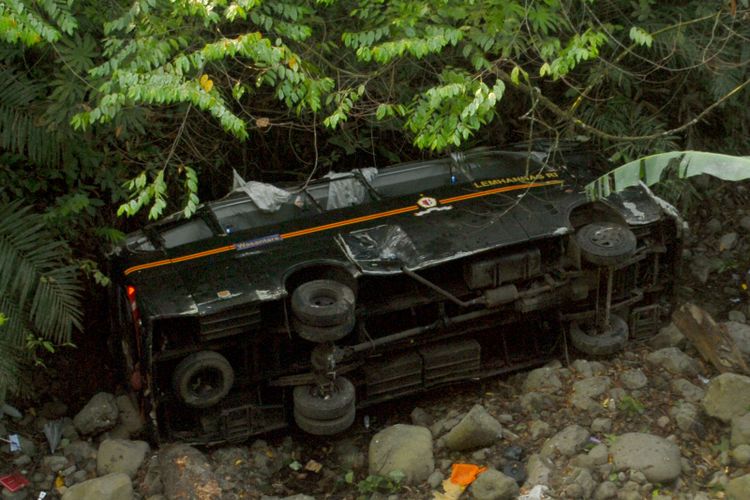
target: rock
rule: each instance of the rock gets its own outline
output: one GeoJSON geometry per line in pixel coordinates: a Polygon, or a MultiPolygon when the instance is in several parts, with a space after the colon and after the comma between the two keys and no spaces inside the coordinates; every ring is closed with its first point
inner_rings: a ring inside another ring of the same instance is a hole
{"type": "Polygon", "coordinates": [[[728,312],[728,316],[727,316],[729,321],[738,323],[743,324],[747,321],[746,315],[741,311],[737,310],[732,310],[728,312]]]}
{"type": "Polygon", "coordinates": [[[750,413],[747,413],[741,416],[736,416],[731,419],[731,445],[734,447],[744,444],[750,444],[750,413]]]}
{"type": "Polygon", "coordinates": [[[541,437],[546,437],[551,433],[551,429],[550,425],[543,421],[539,420],[533,420],[530,425],[529,429],[531,434],[531,438],[535,440],[541,437]]]}
{"type": "Polygon", "coordinates": [[[507,476],[513,479],[517,484],[521,484],[525,481],[527,476],[524,463],[520,461],[516,460],[509,460],[503,465],[502,472],[507,476]]]}
{"type": "Polygon", "coordinates": [[[148,497],[155,495],[162,495],[164,488],[161,478],[161,468],[159,464],[159,460],[158,455],[154,455],[150,459],[146,468],[146,471],[139,485],[138,490],[143,496],[148,497]]]}
{"type": "Polygon", "coordinates": [[[527,393],[532,392],[556,391],[562,389],[562,384],[558,376],[556,369],[549,367],[543,367],[531,371],[524,382],[523,387],[523,392],[527,393]]]}
{"type": "Polygon", "coordinates": [[[413,425],[421,426],[429,428],[433,424],[433,420],[432,416],[423,409],[416,406],[412,412],[411,411],[410,417],[413,425]]]}
{"type": "Polygon", "coordinates": [[[119,411],[119,421],[124,429],[132,436],[136,436],[143,430],[144,424],[143,420],[137,407],[130,396],[126,395],[121,395],[116,398],[116,404],[119,411]]]}
{"type": "Polygon", "coordinates": [[[729,321],[721,324],[725,327],[728,334],[732,339],[737,347],[743,355],[750,358],[750,325],[747,325],[742,322],[734,321],[729,321]]]}
{"type": "Polygon", "coordinates": [[[414,484],[426,480],[434,470],[435,466],[432,448],[432,438],[429,430],[424,427],[400,424],[385,428],[372,437],[369,448],[369,473],[375,475],[384,475],[397,470],[404,473],[406,482],[414,484]]]}
{"type": "Polygon", "coordinates": [[[158,455],[164,489],[164,497],[188,500],[221,500],[222,492],[217,479],[211,468],[210,464],[203,454],[195,448],[184,444],[170,444],[160,449],[158,455]]]}
{"type": "Polygon", "coordinates": [[[644,387],[648,384],[648,379],[644,373],[639,369],[632,369],[621,373],[620,378],[621,381],[626,388],[630,390],[635,390],[640,389],[644,387]]]}
{"type": "Polygon", "coordinates": [[[705,395],[705,391],[701,388],[684,379],[676,379],[671,382],[671,388],[686,400],[692,402],[700,402],[705,395]]]}
{"type": "Polygon", "coordinates": [[[95,434],[112,428],[116,425],[119,411],[114,396],[108,393],[100,392],[94,396],[79,413],[75,415],[73,421],[76,428],[83,435],[95,434]]]}
{"type": "Polygon", "coordinates": [[[552,399],[546,394],[535,392],[530,392],[522,395],[519,399],[519,403],[524,411],[529,414],[536,414],[543,410],[554,406],[552,399]]]}
{"type": "Polygon", "coordinates": [[[568,473],[568,477],[566,478],[566,482],[572,481],[571,486],[574,486],[577,491],[580,491],[580,494],[574,496],[578,498],[591,498],[592,495],[596,487],[596,483],[593,478],[590,471],[586,468],[578,468],[568,473]]]}
{"type": "Polygon", "coordinates": [[[610,378],[605,376],[594,376],[575,382],[573,385],[573,389],[574,393],[586,398],[595,398],[605,393],[609,388],[611,384],[610,378]]]}
{"type": "Polygon", "coordinates": [[[96,458],[97,451],[91,443],[87,441],[76,440],[71,442],[63,448],[63,453],[67,456],[72,457],[75,462],[83,462],[87,460],[96,458]]]}
{"type": "Polygon", "coordinates": [[[529,458],[526,466],[527,478],[523,488],[527,489],[537,485],[545,485],[549,486],[551,478],[555,475],[556,469],[553,463],[550,459],[537,454],[533,454],[529,458]]]}
{"type": "Polygon", "coordinates": [[[576,424],[570,425],[547,440],[541,448],[540,455],[544,457],[552,457],[558,454],[565,456],[573,456],[587,443],[590,435],[586,429],[576,424]]]}
{"type": "Polygon", "coordinates": [[[66,457],[57,455],[50,455],[44,457],[42,461],[45,467],[52,472],[58,472],[67,467],[68,465],[68,460],[66,457]]]}
{"type": "Polygon", "coordinates": [[[738,234],[734,232],[730,232],[723,235],[719,240],[718,249],[720,252],[723,251],[732,250],[735,246],[738,240],[738,234]]]}
{"type": "Polygon", "coordinates": [[[607,463],[609,454],[607,446],[603,444],[598,444],[591,449],[588,453],[578,455],[572,459],[571,464],[577,467],[587,468],[592,469],[597,466],[607,463]]]}
{"type": "Polygon", "coordinates": [[[643,433],[627,433],[617,437],[610,450],[616,472],[630,469],[641,471],[651,483],[665,483],[676,479],[681,471],[680,449],[677,445],[661,437],[643,433]]]}
{"type": "Polygon", "coordinates": [[[745,215],[740,219],[739,224],[741,227],[747,231],[750,231],[750,215],[745,215]]]}
{"type": "Polygon", "coordinates": [[[593,433],[609,433],[612,427],[612,423],[611,419],[607,418],[595,418],[592,422],[590,428],[593,433]]]}
{"type": "Polygon", "coordinates": [[[732,373],[724,373],[712,378],[708,385],[705,396],[702,401],[702,405],[705,411],[708,415],[729,423],[733,417],[744,415],[750,405],[750,377],[732,373]]]}
{"type": "Polygon", "coordinates": [[[729,499],[744,500],[748,498],[748,492],[750,492],[750,474],[745,474],[729,481],[726,486],[725,491],[729,499]]]}
{"type": "Polygon", "coordinates": [[[428,485],[434,490],[438,488],[442,484],[444,477],[441,471],[436,469],[428,478],[427,481],[428,485]]]}
{"type": "Polygon", "coordinates": [[[712,218],[705,224],[704,228],[708,233],[713,234],[721,231],[723,226],[721,222],[716,218],[712,218]]]}
{"type": "Polygon", "coordinates": [[[477,478],[471,485],[469,490],[472,498],[479,500],[508,500],[515,499],[519,491],[516,481],[497,470],[491,468],[480,474],[477,478]]]}
{"type": "Polygon", "coordinates": [[[669,347],[660,349],[649,354],[646,359],[650,363],[661,369],[662,368],[676,375],[694,375],[698,373],[699,363],[693,358],[687,355],[679,349],[674,347],[669,347]]]}
{"type": "Polygon", "coordinates": [[[695,429],[699,423],[698,409],[693,404],[686,402],[680,402],[670,410],[670,415],[680,430],[687,432],[695,429]]]}
{"type": "Polygon", "coordinates": [[[585,378],[593,376],[594,372],[589,361],[581,359],[577,359],[571,364],[571,368],[577,372],[583,377],[585,378]]]}
{"type": "Polygon", "coordinates": [[[743,466],[750,464],[750,444],[741,444],[733,449],[730,453],[731,456],[738,465],[743,466]]]}
{"type": "Polygon", "coordinates": [[[150,450],[149,444],[144,441],[135,441],[116,439],[108,439],[101,442],[97,454],[97,474],[102,475],[117,472],[121,472],[129,475],[132,479],[145,460],[146,455],[150,450]]]}
{"type": "Polygon", "coordinates": [[[598,485],[594,493],[594,500],[605,500],[610,499],[616,497],[619,490],[619,487],[614,483],[610,481],[606,481],[598,485]]]}
{"type": "Polygon", "coordinates": [[[88,480],[72,486],[66,490],[62,496],[62,500],[133,500],[133,490],[131,480],[126,474],[118,473],[113,473],[97,478],[88,480]]]}
{"type": "Polygon", "coordinates": [[[684,348],[687,343],[687,339],[677,327],[674,323],[670,323],[669,325],[660,329],[659,333],[652,338],[649,342],[650,346],[656,349],[660,349],[669,347],[684,348]]]}
{"type": "Polygon", "coordinates": [[[670,423],[670,418],[666,416],[663,415],[658,418],[656,422],[658,427],[662,428],[663,429],[667,427],[670,423]]]}
{"type": "Polygon", "coordinates": [[[491,416],[483,406],[479,405],[475,405],[458,424],[449,431],[444,437],[445,446],[452,450],[457,451],[479,448],[493,445],[502,438],[503,427],[495,418],[491,416]]]}

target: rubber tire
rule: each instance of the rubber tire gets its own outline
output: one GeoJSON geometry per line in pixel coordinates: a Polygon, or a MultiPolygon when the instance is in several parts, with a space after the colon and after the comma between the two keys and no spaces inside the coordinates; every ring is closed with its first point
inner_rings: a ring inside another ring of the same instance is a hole
{"type": "Polygon", "coordinates": [[[355,296],[350,287],[336,281],[321,279],[304,283],[294,290],[291,300],[291,307],[293,316],[306,325],[318,327],[329,327],[341,325],[346,322],[354,313],[355,296]]]}
{"type": "Polygon", "coordinates": [[[577,322],[572,322],[570,326],[570,336],[571,342],[576,349],[586,354],[596,356],[602,356],[614,354],[623,350],[627,343],[629,330],[627,322],[618,315],[610,314],[610,326],[607,331],[596,335],[588,335],[577,322]]]}
{"type": "Polygon", "coordinates": [[[323,420],[312,419],[301,415],[295,410],[294,415],[295,422],[300,429],[310,434],[322,436],[334,435],[347,430],[354,423],[356,412],[356,407],[352,404],[347,410],[345,414],[340,417],[335,419],[323,420]]]}
{"type": "Polygon", "coordinates": [[[302,338],[308,341],[317,343],[330,342],[334,342],[343,338],[349,334],[353,329],[355,325],[355,319],[353,311],[348,318],[342,323],[337,325],[325,327],[314,326],[304,323],[293,317],[291,321],[292,327],[299,335],[302,338]]]}
{"type": "Polygon", "coordinates": [[[316,386],[312,385],[300,386],[295,387],[293,393],[293,400],[295,413],[313,420],[328,420],[340,418],[346,414],[351,406],[355,404],[355,388],[351,381],[343,377],[337,377],[334,382],[334,386],[335,390],[327,400],[312,393],[316,386]]]}
{"type": "Polygon", "coordinates": [[[637,242],[635,234],[627,227],[620,224],[608,222],[595,222],[586,225],[578,230],[575,237],[583,258],[590,263],[597,265],[610,266],[618,264],[630,257],[635,253],[637,242]]]}
{"type": "Polygon", "coordinates": [[[200,351],[186,357],[176,366],[172,377],[173,387],[179,399],[188,406],[199,408],[205,408],[213,406],[223,399],[229,392],[234,382],[234,371],[231,365],[224,356],[214,351],[200,351]],[[218,372],[220,384],[207,394],[196,394],[190,387],[191,380],[199,373],[205,370],[211,370],[218,372]]]}

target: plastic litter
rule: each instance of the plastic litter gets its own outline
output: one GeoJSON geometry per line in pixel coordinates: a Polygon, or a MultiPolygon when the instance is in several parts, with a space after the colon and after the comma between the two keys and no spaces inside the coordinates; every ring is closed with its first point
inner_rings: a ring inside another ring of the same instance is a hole
{"type": "Polygon", "coordinates": [[[62,436],[63,425],[62,420],[53,420],[55,421],[50,421],[44,424],[43,432],[49,444],[51,453],[54,453],[58,446],[61,440],[62,436]]]}
{"type": "Polygon", "coordinates": [[[11,493],[17,492],[29,484],[29,480],[21,474],[17,472],[9,474],[0,477],[0,484],[11,493]]]}
{"type": "Polygon", "coordinates": [[[536,485],[527,493],[523,494],[518,497],[518,500],[544,500],[550,498],[546,494],[549,489],[546,485],[536,485]]]}
{"type": "Polygon", "coordinates": [[[233,191],[240,191],[245,193],[262,212],[275,212],[286,202],[290,199],[291,193],[270,184],[253,181],[246,181],[235,171],[233,171],[233,191]]]}
{"type": "Polygon", "coordinates": [[[453,465],[452,463],[450,481],[453,483],[464,487],[469,485],[476,479],[478,475],[487,470],[487,467],[470,464],[457,463],[453,465]]]}
{"type": "Polygon", "coordinates": [[[20,435],[16,434],[12,434],[8,436],[8,437],[9,446],[11,454],[13,452],[21,451],[20,435]]]}

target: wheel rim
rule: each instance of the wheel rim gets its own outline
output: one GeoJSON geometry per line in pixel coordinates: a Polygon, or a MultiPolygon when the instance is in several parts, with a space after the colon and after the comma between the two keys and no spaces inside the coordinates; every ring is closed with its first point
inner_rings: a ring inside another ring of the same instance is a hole
{"type": "Polygon", "coordinates": [[[199,369],[189,377],[187,381],[187,388],[191,396],[197,399],[211,398],[222,391],[224,379],[223,375],[220,370],[210,367],[199,369]]]}
{"type": "Polygon", "coordinates": [[[601,248],[610,248],[618,246],[624,242],[624,234],[616,227],[602,227],[593,232],[590,238],[590,241],[597,246],[601,248]]]}

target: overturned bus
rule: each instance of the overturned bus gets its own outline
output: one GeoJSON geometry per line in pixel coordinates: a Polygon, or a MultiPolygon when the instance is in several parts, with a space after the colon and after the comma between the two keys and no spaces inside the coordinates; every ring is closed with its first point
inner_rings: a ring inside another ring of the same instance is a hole
{"type": "Polygon", "coordinates": [[[550,164],[543,154],[483,150],[432,160],[332,175],[287,189],[251,182],[222,199],[202,205],[190,220],[177,213],[131,234],[113,252],[115,334],[121,345],[128,381],[159,440],[180,440],[206,444],[240,440],[294,423],[304,431],[322,436],[342,432],[352,425],[358,408],[452,383],[491,376],[536,365],[559,355],[569,345],[590,356],[618,352],[629,338],[653,334],[669,305],[679,252],[680,228],[673,213],[645,187],[634,187],[592,203],[582,192],[580,184],[591,176],[586,166],[550,164]]]}

